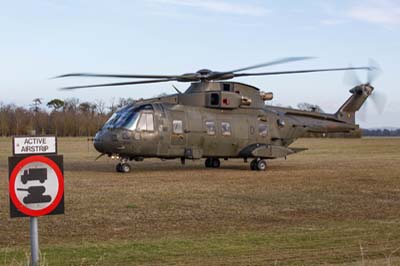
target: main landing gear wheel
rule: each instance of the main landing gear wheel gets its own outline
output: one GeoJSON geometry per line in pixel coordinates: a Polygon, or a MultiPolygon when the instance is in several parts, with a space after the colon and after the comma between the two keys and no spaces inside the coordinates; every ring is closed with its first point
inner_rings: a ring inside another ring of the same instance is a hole
{"type": "Polygon", "coordinates": [[[257,170],[257,162],[255,159],[251,161],[250,166],[251,170],[257,170]]]}
{"type": "Polygon", "coordinates": [[[219,168],[220,166],[220,160],[216,158],[212,159],[211,167],[212,166],[214,168],[219,168]]]}
{"type": "Polygon", "coordinates": [[[261,159],[255,159],[251,161],[250,166],[251,170],[264,171],[266,170],[267,166],[267,164],[265,160],[261,159]]]}
{"type": "Polygon", "coordinates": [[[116,170],[117,172],[124,173],[129,173],[131,170],[131,166],[127,163],[119,163],[118,165],[117,163],[116,170]]]}
{"type": "Polygon", "coordinates": [[[219,168],[220,166],[220,160],[217,158],[207,158],[205,162],[206,169],[207,168],[219,168]]]}

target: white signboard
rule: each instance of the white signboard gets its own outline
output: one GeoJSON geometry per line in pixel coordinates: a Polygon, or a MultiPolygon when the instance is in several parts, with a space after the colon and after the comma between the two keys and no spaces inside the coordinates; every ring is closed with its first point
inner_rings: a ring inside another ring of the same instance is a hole
{"type": "Polygon", "coordinates": [[[14,137],[13,145],[14,155],[40,154],[57,154],[57,148],[56,137],[52,136],[36,136],[34,137],[14,137]]]}

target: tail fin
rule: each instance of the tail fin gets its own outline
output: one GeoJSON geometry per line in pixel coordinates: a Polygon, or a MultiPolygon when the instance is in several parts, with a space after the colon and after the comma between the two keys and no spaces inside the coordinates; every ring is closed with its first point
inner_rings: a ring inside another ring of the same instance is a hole
{"type": "Polygon", "coordinates": [[[370,84],[362,84],[364,85],[359,85],[351,89],[350,91],[352,94],[346,101],[339,109],[335,114],[335,115],[338,119],[351,124],[355,124],[355,114],[361,107],[365,101],[371,94],[374,89],[370,84]]]}

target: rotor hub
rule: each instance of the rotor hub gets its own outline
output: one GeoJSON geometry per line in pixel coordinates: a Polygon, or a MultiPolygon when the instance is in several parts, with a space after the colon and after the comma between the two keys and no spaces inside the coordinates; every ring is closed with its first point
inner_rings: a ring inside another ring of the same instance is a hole
{"type": "Polygon", "coordinates": [[[200,74],[202,76],[206,76],[211,73],[212,73],[212,71],[208,69],[200,69],[202,70],[198,70],[196,73],[200,74]]]}
{"type": "Polygon", "coordinates": [[[364,84],[362,84],[355,87],[350,90],[351,93],[357,93],[358,95],[362,95],[363,93],[367,95],[367,96],[371,95],[373,90],[374,90],[374,87],[368,83],[364,84]]]}
{"type": "Polygon", "coordinates": [[[362,87],[362,91],[363,89],[364,93],[368,95],[368,96],[371,95],[371,94],[374,89],[374,87],[367,83],[368,84],[363,84],[362,87]]]}

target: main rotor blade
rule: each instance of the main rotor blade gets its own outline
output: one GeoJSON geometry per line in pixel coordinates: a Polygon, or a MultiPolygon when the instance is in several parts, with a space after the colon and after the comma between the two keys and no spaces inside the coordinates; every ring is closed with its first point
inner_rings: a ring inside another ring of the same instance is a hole
{"type": "Polygon", "coordinates": [[[370,70],[370,68],[368,67],[348,67],[346,68],[340,68],[320,69],[314,69],[304,70],[284,71],[271,72],[253,73],[242,73],[234,74],[233,77],[252,76],[272,75],[294,74],[301,73],[321,72],[339,71],[350,70],[370,70]]]}
{"type": "Polygon", "coordinates": [[[112,83],[101,84],[87,85],[78,86],[64,87],[60,89],[62,90],[70,90],[84,88],[102,87],[115,86],[134,85],[140,84],[153,83],[167,82],[177,80],[175,79],[161,79],[157,80],[148,80],[128,82],[112,83]]]}
{"type": "Polygon", "coordinates": [[[288,58],[284,58],[268,62],[255,65],[238,69],[233,70],[229,71],[224,71],[221,73],[231,73],[243,71],[253,69],[269,66],[281,64],[295,61],[299,61],[311,59],[316,58],[314,57],[286,57],[288,58]]]}
{"type": "Polygon", "coordinates": [[[73,77],[97,77],[116,78],[141,78],[162,79],[177,78],[180,76],[172,75],[148,75],[132,74],[134,75],[126,74],[128,75],[122,74],[106,74],[86,73],[68,73],[70,74],[65,74],[54,77],[54,79],[58,78],[73,77]]]}

